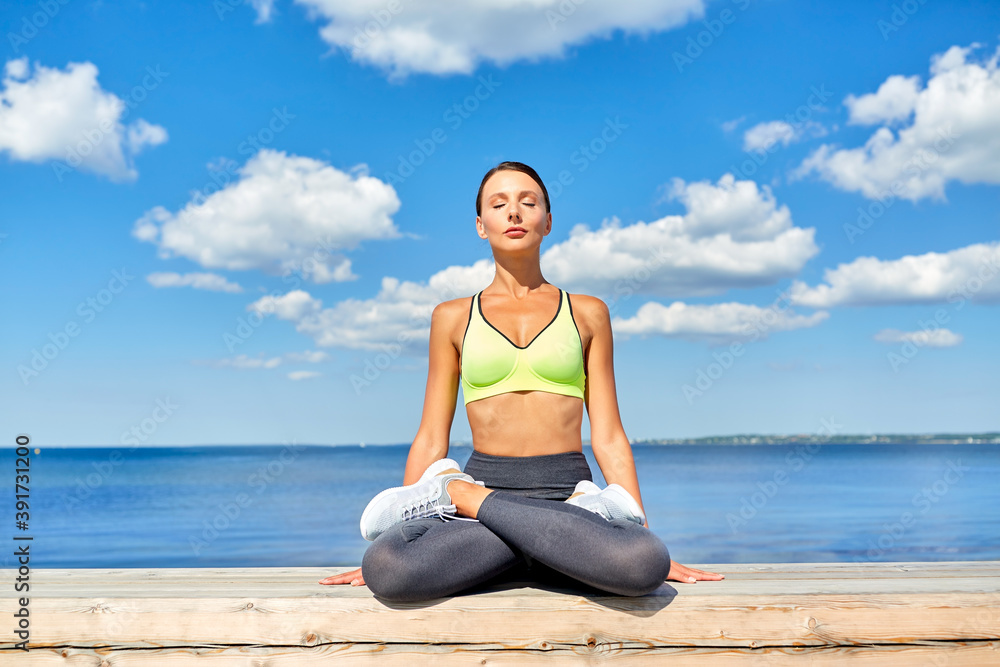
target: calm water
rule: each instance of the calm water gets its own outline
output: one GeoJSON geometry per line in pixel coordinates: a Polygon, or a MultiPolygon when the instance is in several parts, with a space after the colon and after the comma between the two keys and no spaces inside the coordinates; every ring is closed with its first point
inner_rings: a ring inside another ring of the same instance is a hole
{"type": "MultiPolygon", "coordinates": [[[[31,458],[31,529],[22,534],[33,535],[32,564],[37,567],[333,566],[359,564],[367,544],[360,536],[357,520],[374,493],[401,483],[408,446],[350,447],[256,446],[117,449],[48,448],[31,458]]],[[[1000,557],[1000,447],[987,445],[812,445],[811,452],[803,446],[637,446],[633,448],[651,529],[666,542],[673,558],[683,563],[980,560],[1000,557]]],[[[14,464],[12,449],[3,448],[4,487],[13,490],[14,464]]],[[[450,455],[464,465],[472,449],[455,447],[450,455]]],[[[589,449],[585,451],[598,484],[604,481],[589,449]]],[[[12,502],[3,521],[14,522],[12,502]]],[[[11,557],[5,554],[0,564],[11,568],[11,557]]]]}

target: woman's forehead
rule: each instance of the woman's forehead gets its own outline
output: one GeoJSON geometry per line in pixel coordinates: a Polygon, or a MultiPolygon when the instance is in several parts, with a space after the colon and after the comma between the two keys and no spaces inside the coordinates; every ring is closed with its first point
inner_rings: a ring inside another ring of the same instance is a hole
{"type": "Polygon", "coordinates": [[[539,193],[540,189],[537,183],[528,175],[522,172],[514,171],[502,171],[495,174],[488,180],[484,192],[485,196],[491,196],[497,194],[505,194],[512,190],[517,194],[523,194],[524,192],[539,193]]]}

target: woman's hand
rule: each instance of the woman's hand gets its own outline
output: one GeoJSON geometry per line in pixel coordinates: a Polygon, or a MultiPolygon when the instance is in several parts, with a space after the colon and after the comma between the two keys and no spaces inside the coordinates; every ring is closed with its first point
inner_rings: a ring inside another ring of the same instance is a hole
{"type": "MultiPolygon", "coordinates": [[[[353,586],[365,585],[362,573],[362,569],[359,568],[355,570],[328,577],[319,581],[319,583],[324,585],[345,584],[349,583],[353,586]]],[[[671,572],[674,572],[672,567],[671,572]]]]}
{"type": "Polygon", "coordinates": [[[667,576],[667,581],[677,581],[685,583],[694,583],[700,580],[719,580],[724,579],[724,575],[716,573],[707,572],[700,570],[688,567],[671,560],[669,572],[667,576]]]}

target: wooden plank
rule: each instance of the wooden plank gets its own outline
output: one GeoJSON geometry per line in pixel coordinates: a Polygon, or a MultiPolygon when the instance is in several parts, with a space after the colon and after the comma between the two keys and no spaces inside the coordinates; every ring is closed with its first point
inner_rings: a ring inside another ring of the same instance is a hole
{"type": "MultiPolygon", "coordinates": [[[[512,586],[418,604],[383,604],[365,587],[324,587],[315,582],[332,570],[320,568],[272,568],[145,570],[41,570],[33,572],[31,598],[32,646],[126,646],[147,648],[230,645],[289,645],[310,647],[322,644],[393,643],[495,644],[498,649],[605,646],[632,649],[656,647],[825,647],[859,644],[911,644],[928,641],[1000,640],[1000,576],[993,574],[1000,562],[975,562],[956,564],[797,564],[793,572],[735,572],[724,581],[664,585],[653,595],[636,598],[512,586]],[[840,576],[865,572],[890,575],[868,578],[840,576]],[[962,576],[934,576],[945,571],[962,576]]],[[[11,586],[3,586],[0,613],[5,616],[16,609],[11,586]]],[[[14,646],[13,627],[0,625],[2,647],[14,646]]]]}
{"type": "MultiPolygon", "coordinates": [[[[91,582],[105,587],[111,581],[123,584],[129,582],[148,584],[155,581],[219,585],[243,583],[248,581],[264,583],[278,582],[313,583],[326,576],[354,568],[243,568],[228,570],[188,568],[151,570],[145,569],[101,570],[41,570],[37,575],[44,596],[50,590],[55,596],[74,589],[66,587],[78,582],[91,582]]],[[[775,580],[815,580],[820,578],[843,579],[861,579],[910,578],[921,574],[939,579],[957,577],[1000,577],[1000,563],[971,561],[959,563],[853,564],[793,564],[799,567],[781,566],[717,565],[696,565],[701,569],[725,572],[728,581],[738,574],[740,580],[754,579],[775,580]]]]}
{"type": "Polygon", "coordinates": [[[994,642],[953,643],[947,646],[849,647],[786,649],[631,649],[600,647],[594,649],[562,648],[534,651],[520,649],[497,651],[489,647],[448,645],[430,646],[327,645],[311,648],[289,647],[245,647],[169,649],[148,651],[130,650],[99,651],[71,648],[34,650],[15,659],[0,652],[0,660],[27,667],[144,667],[150,665],[180,667],[193,663],[213,667],[246,667],[266,664],[270,667],[322,667],[337,659],[336,665],[376,665],[380,667],[410,667],[414,665],[477,665],[518,667],[524,665],[599,665],[611,662],[624,667],[668,664],[675,667],[736,664],[780,667],[791,664],[832,665],[947,665],[951,667],[994,665],[1000,663],[1000,644],[994,642]]]}
{"type": "MultiPolygon", "coordinates": [[[[667,582],[651,595],[675,595],[681,590],[686,595],[703,595],[756,596],[791,592],[797,594],[834,594],[966,592],[991,592],[1000,578],[974,575],[963,577],[912,576],[878,579],[814,577],[790,579],[778,576],[766,578],[757,577],[749,578],[733,573],[721,581],[690,584],[667,582]]],[[[321,586],[316,579],[281,582],[191,580],[172,582],[153,580],[146,582],[119,582],[107,579],[103,582],[34,583],[33,590],[37,599],[57,599],[102,597],[110,594],[119,597],[180,597],[189,598],[243,595],[249,597],[372,597],[368,587],[338,586],[321,586]]],[[[513,582],[507,587],[496,586],[489,591],[498,595],[545,595],[548,591],[571,592],[567,589],[534,586],[526,582],[513,582]]]]}
{"type": "MultiPolygon", "coordinates": [[[[319,578],[331,574],[330,570],[310,572],[308,567],[299,572],[274,576],[270,573],[242,573],[238,576],[191,571],[184,575],[99,573],[83,576],[49,572],[35,577],[34,598],[102,597],[111,594],[117,597],[216,597],[221,593],[231,593],[236,588],[247,597],[300,596],[371,597],[367,588],[344,586],[329,587],[318,584],[319,578]]],[[[793,577],[777,573],[729,573],[724,581],[693,584],[667,583],[656,594],[675,595],[679,589],[687,595],[767,595],[789,591],[799,594],[830,594],[968,592],[999,590],[1000,575],[985,568],[981,570],[962,569],[962,575],[942,576],[924,571],[895,571],[889,576],[872,577],[850,576],[852,571],[817,571],[810,577],[801,572],[793,577]]],[[[516,589],[518,595],[545,595],[547,590],[527,586],[527,581],[524,586],[516,589]]]]}
{"type": "MultiPolygon", "coordinates": [[[[280,599],[249,601],[238,599],[187,599],[109,600],[92,606],[51,601],[32,603],[32,645],[92,645],[127,643],[150,646],[222,644],[299,644],[370,642],[407,643],[419,642],[482,643],[500,639],[505,646],[533,645],[544,642],[573,644],[610,643],[662,646],[760,646],[874,643],[908,643],[914,640],[1000,639],[1000,606],[984,607],[980,596],[953,594],[923,596],[922,600],[901,601],[899,596],[787,596],[759,600],[749,606],[735,604],[725,597],[679,598],[669,608],[632,604],[632,600],[603,600],[553,594],[549,597],[492,599],[487,595],[455,598],[429,606],[399,605],[394,611],[372,599],[280,599]]],[[[3,643],[12,643],[12,631],[4,629],[3,643]]]]}
{"type": "MultiPolygon", "coordinates": [[[[780,566],[737,564],[702,564],[693,566],[702,569],[749,575],[762,574],[810,578],[823,573],[834,574],[839,577],[849,576],[878,578],[923,573],[945,576],[969,576],[969,572],[991,575],[1000,572],[1000,561],[973,561],[949,563],[912,563],[866,564],[843,563],[827,564],[788,564],[780,566]]],[[[207,569],[196,568],[142,569],[47,569],[37,571],[37,575],[52,581],[98,580],[103,582],[108,577],[118,580],[182,580],[186,579],[279,581],[286,580],[300,580],[304,577],[314,576],[318,579],[333,573],[350,571],[351,567],[311,568],[262,568],[207,569]]]]}

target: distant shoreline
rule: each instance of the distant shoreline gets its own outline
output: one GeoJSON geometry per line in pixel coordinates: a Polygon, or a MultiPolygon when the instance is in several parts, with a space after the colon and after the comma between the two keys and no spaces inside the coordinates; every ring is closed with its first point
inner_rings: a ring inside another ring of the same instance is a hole
{"type": "Polygon", "coordinates": [[[1000,433],[978,433],[976,434],[915,434],[845,435],[828,436],[811,434],[791,435],[751,435],[717,436],[683,439],[632,439],[630,444],[679,445],[782,445],[803,443],[840,444],[925,444],[929,445],[954,444],[1000,444],[1000,433]]]}
{"type": "MultiPolygon", "coordinates": [[[[863,434],[827,436],[818,434],[772,435],[750,434],[726,436],[710,436],[693,438],[631,439],[630,445],[658,445],[662,446],[679,445],[777,445],[810,444],[856,445],[860,444],[881,445],[923,445],[1000,444],[1000,432],[986,432],[967,434],[863,434]]],[[[317,444],[261,443],[244,444],[221,443],[143,445],[138,447],[125,447],[118,445],[36,445],[44,449],[85,449],[89,448],[141,450],[181,448],[217,447],[375,447],[409,446],[409,443],[360,443],[317,444]]],[[[449,447],[471,447],[471,441],[451,441],[449,447]]],[[[591,446],[590,439],[584,439],[584,446],[591,446]]]]}

